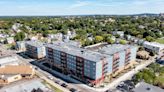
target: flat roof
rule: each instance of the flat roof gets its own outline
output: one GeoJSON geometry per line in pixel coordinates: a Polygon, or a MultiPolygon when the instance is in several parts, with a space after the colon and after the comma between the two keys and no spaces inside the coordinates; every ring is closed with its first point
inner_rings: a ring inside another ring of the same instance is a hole
{"type": "Polygon", "coordinates": [[[70,46],[80,47],[78,46],[81,45],[80,42],[74,41],[68,40],[70,41],[56,41],[52,43],[57,45],[60,44],[64,44],[70,46]]]}
{"type": "Polygon", "coordinates": [[[137,84],[135,89],[132,90],[135,92],[164,92],[164,89],[162,89],[158,87],[152,85],[144,82],[141,82],[137,84]]]}
{"type": "Polygon", "coordinates": [[[102,58],[107,57],[109,57],[107,55],[99,53],[100,52],[97,52],[85,49],[74,46],[70,46],[66,44],[62,43],[63,44],[57,44],[59,45],[53,44],[49,44],[45,46],[48,47],[49,47],[56,50],[65,52],[65,53],[76,56],[82,57],[88,60],[96,62],[100,61],[102,58]]]}
{"type": "Polygon", "coordinates": [[[103,47],[101,47],[95,50],[90,50],[82,48],[77,47],[75,46],[71,46],[63,42],[64,43],[52,44],[47,44],[46,47],[49,47],[56,50],[65,52],[65,53],[76,56],[82,57],[88,60],[95,61],[93,62],[97,62],[99,61],[105,57],[108,58],[112,56],[114,54],[118,52],[124,51],[126,49],[134,47],[135,46],[125,45],[116,44],[112,45],[108,45],[103,47]]]}
{"type": "Polygon", "coordinates": [[[104,54],[112,55],[118,52],[124,51],[126,49],[134,47],[135,46],[128,45],[114,44],[112,45],[107,45],[103,47],[96,50],[97,51],[104,54]]]}
{"type": "Polygon", "coordinates": [[[153,46],[161,48],[164,48],[164,44],[162,44],[155,42],[149,42],[145,41],[144,44],[153,46]]]}
{"type": "Polygon", "coordinates": [[[0,75],[8,75],[21,74],[33,74],[34,70],[32,67],[33,66],[23,65],[8,65],[0,67],[0,75]]]}
{"type": "Polygon", "coordinates": [[[12,89],[12,92],[30,92],[34,89],[38,89],[39,88],[43,90],[45,92],[51,92],[53,91],[49,91],[51,90],[45,86],[42,82],[42,80],[38,79],[34,78],[36,79],[29,80],[19,81],[14,84],[16,85],[7,85],[0,89],[0,92],[11,92],[12,89]]]}
{"type": "Polygon", "coordinates": [[[8,56],[4,57],[0,57],[0,63],[1,65],[5,65],[8,64],[6,65],[11,64],[15,64],[13,63],[18,64],[19,63],[18,60],[17,56],[8,56]]]}
{"type": "Polygon", "coordinates": [[[26,41],[25,43],[32,46],[37,47],[43,47],[44,45],[44,43],[37,41],[26,41]]]}

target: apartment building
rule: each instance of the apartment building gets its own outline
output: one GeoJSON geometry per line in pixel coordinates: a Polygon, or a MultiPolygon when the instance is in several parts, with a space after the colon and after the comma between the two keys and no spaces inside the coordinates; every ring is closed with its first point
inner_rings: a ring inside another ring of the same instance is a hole
{"type": "Polygon", "coordinates": [[[109,45],[93,50],[85,49],[74,46],[68,45],[64,43],[59,43],[57,44],[50,44],[46,45],[46,57],[48,61],[48,63],[55,67],[63,73],[67,75],[68,74],[72,77],[77,79],[85,83],[92,85],[97,85],[101,83],[105,78],[118,73],[127,68],[135,61],[137,48],[138,47],[126,45],[119,45],[117,44],[113,45],[109,45]]]}
{"type": "Polygon", "coordinates": [[[36,41],[29,41],[25,43],[26,50],[26,54],[31,57],[36,59],[40,59],[45,57],[46,56],[45,47],[43,43],[36,41]]]}

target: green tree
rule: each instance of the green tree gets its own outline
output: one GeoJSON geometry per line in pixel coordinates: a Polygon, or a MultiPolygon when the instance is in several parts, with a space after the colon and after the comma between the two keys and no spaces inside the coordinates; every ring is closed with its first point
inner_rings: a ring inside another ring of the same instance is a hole
{"type": "Polygon", "coordinates": [[[126,44],[128,42],[125,40],[120,40],[120,44],[126,44]]]}
{"type": "Polygon", "coordinates": [[[23,32],[19,32],[14,36],[16,37],[14,37],[16,41],[23,41],[25,37],[25,34],[23,32]]]}
{"type": "Polygon", "coordinates": [[[146,39],[147,41],[151,42],[155,40],[153,37],[149,36],[147,36],[146,39]]]}
{"type": "Polygon", "coordinates": [[[115,41],[113,39],[109,38],[108,37],[107,41],[109,44],[113,44],[115,41]]]}
{"type": "Polygon", "coordinates": [[[103,41],[103,37],[101,36],[95,36],[95,42],[97,43],[103,41]]]}

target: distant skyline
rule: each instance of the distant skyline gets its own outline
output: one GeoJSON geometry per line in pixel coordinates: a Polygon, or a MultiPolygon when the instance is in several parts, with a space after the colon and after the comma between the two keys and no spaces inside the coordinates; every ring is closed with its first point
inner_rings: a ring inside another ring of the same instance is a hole
{"type": "Polygon", "coordinates": [[[0,0],[0,16],[38,16],[38,15],[42,16],[47,15],[45,16],[62,15],[85,15],[102,14],[109,15],[114,14],[121,15],[132,14],[151,13],[155,13],[159,14],[160,13],[164,13],[164,0],[0,0]]]}

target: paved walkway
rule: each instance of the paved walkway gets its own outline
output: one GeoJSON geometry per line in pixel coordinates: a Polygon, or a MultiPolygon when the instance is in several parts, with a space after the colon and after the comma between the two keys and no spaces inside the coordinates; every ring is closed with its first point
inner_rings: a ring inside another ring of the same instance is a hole
{"type": "Polygon", "coordinates": [[[46,77],[42,74],[40,72],[36,71],[36,75],[40,76],[39,77],[47,82],[53,86],[63,91],[64,92],[71,92],[69,90],[55,83],[51,80],[46,77]]]}

